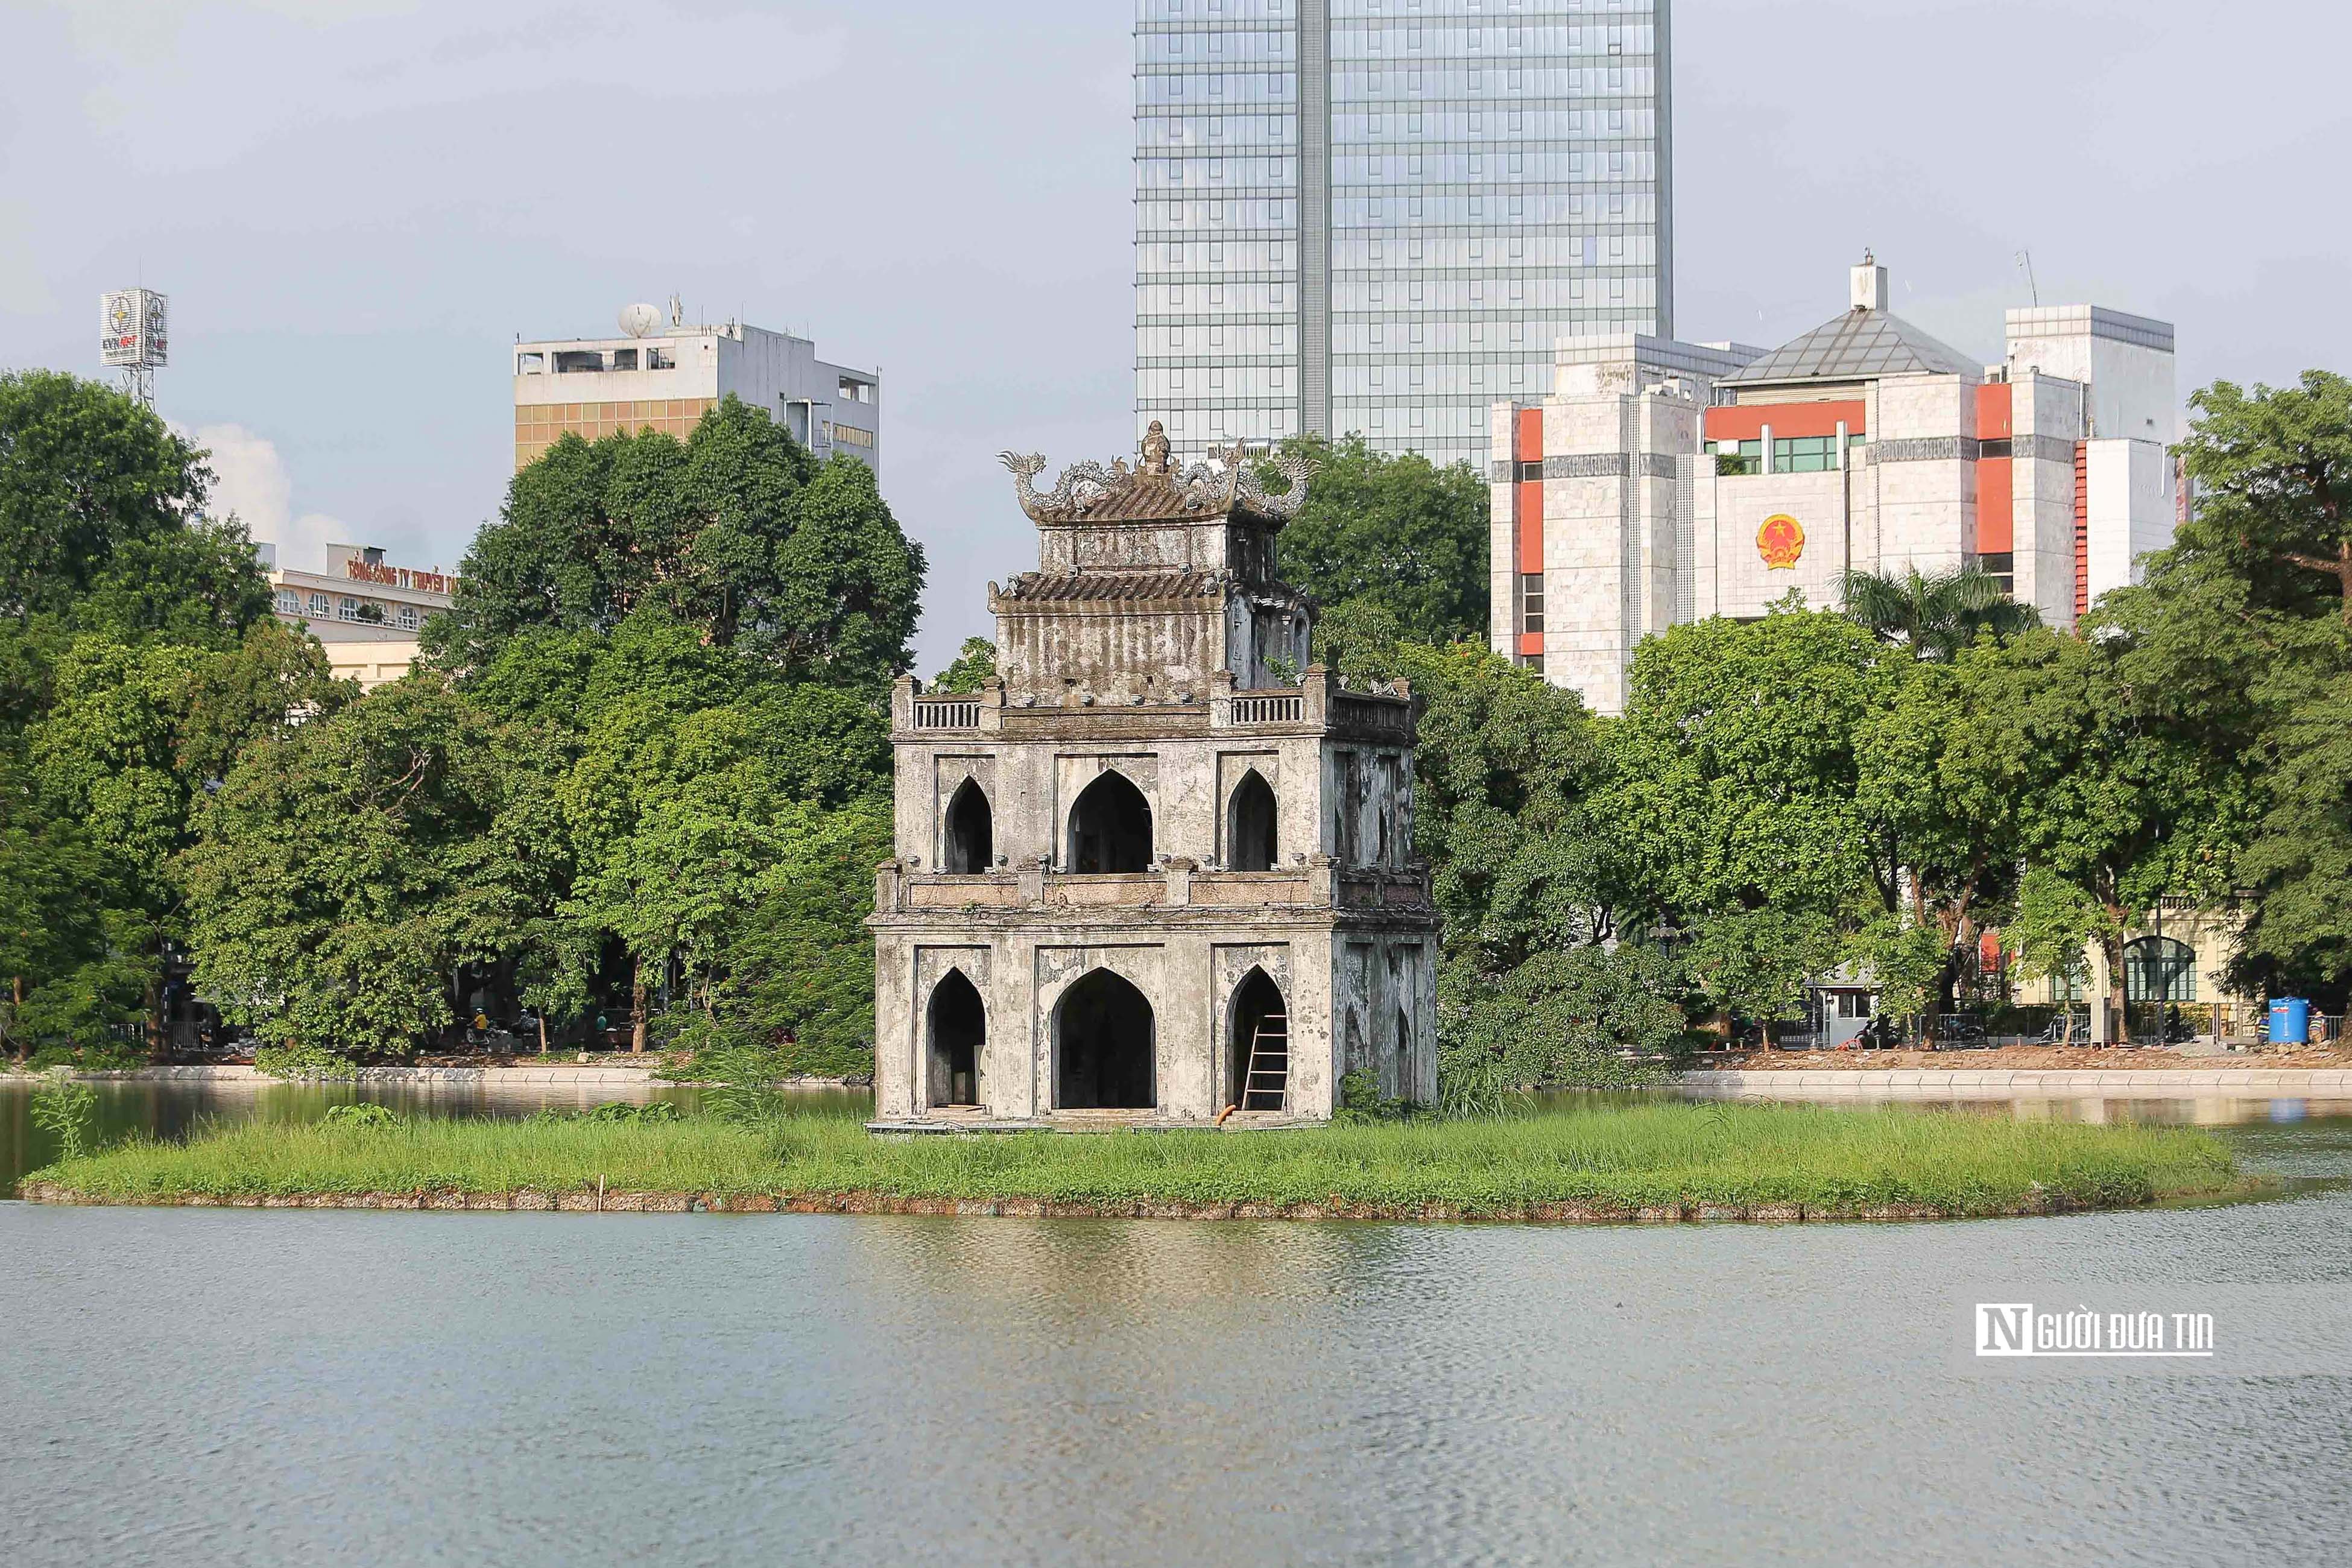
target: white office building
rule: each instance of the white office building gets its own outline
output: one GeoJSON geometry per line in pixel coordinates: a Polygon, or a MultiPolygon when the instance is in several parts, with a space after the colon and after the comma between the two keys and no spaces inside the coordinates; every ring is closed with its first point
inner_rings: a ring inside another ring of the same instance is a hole
{"type": "Polygon", "coordinates": [[[1683,344],[1623,334],[1561,342],[1551,396],[1493,405],[1493,645],[1611,714],[1622,710],[1628,665],[1642,637],[1710,615],[1755,619],[1795,590],[1816,607],[1839,605],[1843,574],[1983,568],[2054,626],[2072,626],[2101,594],[2137,579],[2141,557],[2169,543],[2177,515],[2171,446],[2179,437],[2171,326],[2089,305],[2010,310],[2002,361],[1985,365],[1890,312],[1887,270],[1868,256],[1853,270],[1847,310],[1779,350],[1683,344]]]}
{"type": "Polygon", "coordinates": [[[818,360],[814,341],[733,321],[716,326],[689,324],[674,299],[666,323],[653,306],[632,306],[622,311],[623,334],[614,337],[518,342],[512,352],[516,468],[520,469],[568,432],[592,441],[610,433],[656,429],[685,439],[707,412],[730,394],[767,412],[821,459],[844,452],[879,470],[879,374],[818,360]]]}

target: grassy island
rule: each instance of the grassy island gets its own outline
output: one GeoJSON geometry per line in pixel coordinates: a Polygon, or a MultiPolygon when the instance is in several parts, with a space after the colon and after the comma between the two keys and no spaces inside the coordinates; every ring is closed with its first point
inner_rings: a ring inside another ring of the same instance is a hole
{"type": "Polygon", "coordinates": [[[423,1120],[395,1126],[243,1124],[204,1131],[186,1144],[138,1142],[56,1164],[26,1179],[25,1196],[48,1202],[386,1207],[775,1210],[1215,1217],[1619,1220],[1945,1217],[2059,1212],[2252,1191],[2221,1142],[2194,1129],[2030,1122],[1963,1113],[1663,1103],[1628,1108],[1598,1105],[1494,1121],[1349,1126],[1286,1131],[878,1138],[846,1118],[803,1114],[763,1122],[423,1120]]]}

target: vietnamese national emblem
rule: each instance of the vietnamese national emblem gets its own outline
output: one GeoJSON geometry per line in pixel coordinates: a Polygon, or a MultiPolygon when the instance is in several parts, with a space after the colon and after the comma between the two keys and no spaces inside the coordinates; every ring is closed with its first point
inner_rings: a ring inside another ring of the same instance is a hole
{"type": "Polygon", "coordinates": [[[1803,553],[1805,536],[1801,524],[1794,517],[1785,513],[1776,513],[1765,520],[1757,533],[1757,544],[1759,555],[1769,569],[1779,570],[1794,568],[1803,553]]]}

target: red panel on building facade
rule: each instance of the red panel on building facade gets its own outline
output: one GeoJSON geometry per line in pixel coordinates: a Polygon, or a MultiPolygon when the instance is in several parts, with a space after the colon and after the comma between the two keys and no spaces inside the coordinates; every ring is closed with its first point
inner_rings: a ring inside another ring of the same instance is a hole
{"type": "Polygon", "coordinates": [[[2014,546],[2012,461],[2008,458],[1981,458],[1977,465],[1978,489],[1976,549],[1979,555],[2013,552],[2014,546]]]}
{"type": "Polygon", "coordinates": [[[1541,656],[1545,653],[1544,637],[1541,633],[1521,633],[1517,635],[1517,650],[1523,655],[1541,656]]]}
{"type": "Polygon", "coordinates": [[[1855,400],[1815,403],[1709,407],[1705,416],[1706,438],[1710,441],[1760,440],[1762,428],[1769,424],[1777,438],[1834,437],[1842,421],[1850,435],[1864,435],[1864,402],[1855,400]]]}
{"type": "MultiPolygon", "coordinates": [[[[2012,461],[2008,456],[1980,458],[1976,466],[1978,500],[1975,549],[1979,555],[2012,553],[2014,547],[2014,507],[2012,461]]],[[[2010,440],[2012,429],[2012,387],[2007,383],[1995,383],[1976,388],[1975,411],[1976,436],[1981,441],[2010,440]]]]}
{"type": "MultiPolygon", "coordinates": [[[[1540,479],[1517,482],[1514,494],[1517,570],[1522,574],[1540,572],[1543,568],[1543,487],[1540,479]]],[[[1515,453],[1517,462],[1541,464],[1543,454],[1541,408],[1523,408],[1517,411],[1515,453]]],[[[1522,652],[1542,652],[1539,645],[1522,652]]]]}
{"type": "Polygon", "coordinates": [[[2011,438],[2013,420],[2012,386],[2006,382],[1980,385],[1977,390],[1977,437],[1983,440],[2011,438]]]}

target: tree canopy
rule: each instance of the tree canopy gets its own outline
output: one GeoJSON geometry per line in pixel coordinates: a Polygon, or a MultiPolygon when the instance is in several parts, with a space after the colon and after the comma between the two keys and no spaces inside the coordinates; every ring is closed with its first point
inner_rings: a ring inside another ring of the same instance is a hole
{"type": "Polygon", "coordinates": [[[342,700],[315,645],[269,620],[268,586],[240,524],[209,517],[206,456],[121,392],[67,374],[0,374],[0,921],[10,1042],[25,1047],[130,1052],[140,1014],[157,1016],[166,953],[185,931],[180,893],[170,875],[171,858],[189,844],[193,804],[225,776],[242,746],[342,700]]]}
{"type": "Polygon", "coordinates": [[[2352,627],[2352,379],[2314,369],[2293,388],[2256,386],[2251,393],[2222,380],[2192,395],[2191,405],[2199,414],[2179,450],[2195,490],[2194,518],[2175,543],[2184,565],[2196,557],[2244,582],[2250,605],[2297,614],[2317,609],[2324,597],[2346,626],[2352,627]]]}
{"type": "Polygon", "coordinates": [[[212,476],[202,451],[170,431],[152,412],[108,387],[59,372],[0,373],[0,612],[18,619],[50,618],[73,629],[215,646],[233,641],[268,611],[268,592],[241,524],[210,520],[205,512],[212,476]]]}
{"type": "Polygon", "coordinates": [[[2011,600],[1999,579],[1973,565],[1946,574],[1923,574],[1915,564],[1900,574],[1846,572],[1841,582],[1848,616],[1883,637],[1906,646],[1920,658],[1950,661],[1983,633],[2003,640],[2041,623],[2034,606],[2011,600]]]}
{"type": "MultiPolygon", "coordinates": [[[[1485,640],[1488,625],[1488,562],[1491,506],[1486,479],[1462,462],[1440,469],[1417,454],[1391,455],[1373,449],[1357,434],[1335,443],[1315,436],[1284,442],[1283,451],[1318,465],[1304,507],[1279,536],[1279,571],[1285,580],[1324,605],[1377,606],[1393,616],[1400,636],[1439,647],[1458,639],[1485,640]]],[[[1269,465],[1264,472],[1270,486],[1284,482],[1269,465]]]]}
{"type": "Polygon", "coordinates": [[[991,639],[978,637],[965,638],[953,660],[934,677],[930,689],[942,693],[977,693],[983,682],[996,674],[997,649],[991,639]]]}
{"type": "Polygon", "coordinates": [[[460,963],[494,954],[528,922],[562,869],[547,796],[529,787],[537,771],[520,756],[529,738],[503,729],[429,673],[397,682],[332,715],[252,744],[199,814],[200,838],[179,863],[190,896],[196,983],[235,1020],[266,1041],[356,1052],[407,1051],[450,1020],[450,973],[460,963]]]}
{"type": "Polygon", "coordinates": [[[610,435],[592,444],[568,434],[513,478],[500,520],[482,528],[463,563],[452,609],[426,623],[425,648],[446,668],[467,671],[488,664],[512,637],[534,631],[607,633],[639,609],[658,609],[718,647],[734,647],[790,679],[880,685],[906,668],[925,571],[922,549],[902,533],[865,465],[844,455],[823,466],[764,413],[730,396],[708,414],[684,443],[657,430],[610,435]]]}
{"type": "Polygon", "coordinates": [[[2197,415],[2179,449],[2196,507],[2168,549],[2148,559],[2145,584],[2103,599],[2091,637],[2114,657],[2115,679],[2148,722],[2176,738],[2237,807],[2221,837],[2239,840],[2228,879],[2245,898],[2237,982],[2314,990],[2333,1003],[2352,991],[2352,911],[2342,892],[2352,866],[2352,580],[2341,572],[2352,540],[2344,503],[2352,493],[2352,382],[2315,370],[2288,389],[2217,383],[2191,398],[2197,415]]]}

